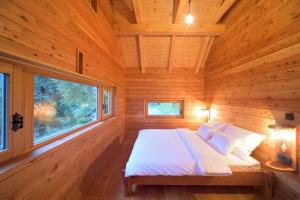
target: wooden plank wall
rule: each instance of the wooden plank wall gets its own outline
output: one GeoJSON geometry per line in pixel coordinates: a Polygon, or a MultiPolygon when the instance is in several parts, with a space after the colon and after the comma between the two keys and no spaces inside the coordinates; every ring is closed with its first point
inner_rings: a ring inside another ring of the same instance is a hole
{"type": "MultiPolygon", "coordinates": [[[[270,130],[266,127],[274,121],[299,125],[300,121],[300,7],[300,1],[296,0],[283,1],[279,0],[263,0],[253,1],[241,0],[228,16],[225,20],[227,30],[214,44],[207,62],[205,73],[205,97],[207,104],[211,106],[213,115],[225,121],[236,124],[241,127],[262,133],[268,135],[267,139],[257,152],[255,153],[262,161],[272,156],[273,148],[272,149],[273,141],[270,137],[270,130]],[[291,122],[284,120],[285,112],[293,112],[295,115],[295,120],[291,122]]],[[[276,173],[276,177],[275,199],[285,200],[300,199],[300,176],[288,173],[276,173]]],[[[299,164],[300,146],[298,142],[298,162],[299,164]]]]}
{"type": "MultiPolygon", "coordinates": [[[[104,1],[99,1],[97,15],[90,7],[86,0],[56,0],[52,1],[41,0],[6,0],[0,2],[0,51],[6,53],[35,61],[69,71],[76,71],[76,48],[80,49],[85,53],[83,74],[113,84],[117,86],[117,102],[116,117],[112,118],[80,137],[57,149],[42,159],[35,160],[25,167],[20,166],[10,174],[0,174],[0,199],[55,199],[62,198],[65,192],[73,185],[80,182],[85,172],[89,166],[114,139],[124,133],[125,101],[125,77],[119,45],[115,38],[110,24],[113,19],[107,19],[108,13],[103,13],[104,1]]],[[[107,0],[105,6],[109,5],[107,0]]]]}
{"type": "Polygon", "coordinates": [[[194,116],[194,109],[201,107],[205,108],[203,88],[204,88],[203,71],[195,75],[193,68],[174,68],[171,74],[168,72],[167,68],[148,68],[145,74],[142,74],[137,68],[127,68],[126,71],[126,133],[137,133],[139,129],[148,128],[175,128],[184,127],[196,129],[203,120],[194,116]],[[184,119],[171,119],[159,118],[153,119],[144,117],[144,99],[185,99],[184,119]]]}

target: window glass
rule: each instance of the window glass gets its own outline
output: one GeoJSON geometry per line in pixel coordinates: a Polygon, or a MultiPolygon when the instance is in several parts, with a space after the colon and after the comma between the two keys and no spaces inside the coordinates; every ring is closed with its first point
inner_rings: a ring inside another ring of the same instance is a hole
{"type": "Polygon", "coordinates": [[[98,91],[97,87],[52,78],[36,75],[35,74],[34,83],[34,143],[38,143],[66,132],[72,129],[77,128],[87,123],[97,120],[98,116],[97,111],[98,91]]]}
{"type": "Polygon", "coordinates": [[[146,105],[147,107],[147,113],[145,113],[149,116],[181,116],[182,114],[182,101],[169,101],[171,102],[165,101],[147,101],[146,105]]]}
{"type": "Polygon", "coordinates": [[[103,111],[104,115],[112,114],[111,113],[111,102],[112,94],[111,89],[106,89],[105,87],[104,91],[103,102],[103,111]]]}
{"type": "Polygon", "coordinates": [[[6,134],[7,136],[6,129],[7,131],[6,123],[7,119],[6,106],[6,97],[7,99],[6,90],[6,75],[2,73],[0,73],[0,150],[4,150],[6,147],[6,134]]]}

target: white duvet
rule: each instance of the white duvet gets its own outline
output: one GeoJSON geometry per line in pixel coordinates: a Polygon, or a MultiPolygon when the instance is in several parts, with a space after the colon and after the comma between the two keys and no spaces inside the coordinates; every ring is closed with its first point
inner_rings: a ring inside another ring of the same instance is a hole
{"type": "Polygon", "coordinates": [[[147,129],[140,131],[129,159],[126,165],[125,174],[126,177],[131,176],[156,176],[160,175],[167,176],[199,175],[206,176],[212,176],[220,175],[218,176],[231,175],[232,173],[228,164],[226,157],[217,152],[192,131],[188,129],[147,129]]]}

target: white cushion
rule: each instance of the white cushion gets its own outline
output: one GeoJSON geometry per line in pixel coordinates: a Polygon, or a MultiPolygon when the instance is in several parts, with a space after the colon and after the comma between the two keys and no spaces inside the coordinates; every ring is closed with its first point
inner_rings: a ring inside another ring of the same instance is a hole
{"type": "Polygon", "coordinates": [[[217,135],[216,133],[208,142],[212,147],[222,154],[226,156],[230,154],[234,148],[238,145],[239,141],[238,139],[231,137],[227,135],[222,134],[221,130],[220,132],[219,130],[217,135]]]}
{"type": "Polygon", "coordinates": [[[203,140],[207,140],[211,138],[215,132],[216,131],[215,129],[210,127],[206,125],[203,125],[199,127],[197,131],[197,133],[203,140]]]}
{"type": "Polygon", "coordinates": [[[223,131],[224,134],[235,138],[240,140],[239,144],[236,147],[232,152],[232,153],[240,158],[245,160],[261,143],[264,140],[265,136],[265,135],[260,134],[243,129],[233,125],[228,125],[223,131]]]}
{"type": "Polygon", "coordinates": [[[211,120],[206,123],[207,127],[208,126],[215,129],[224,130],[227,126],[227,124],[218,120],[214,119],[211,120]]]}

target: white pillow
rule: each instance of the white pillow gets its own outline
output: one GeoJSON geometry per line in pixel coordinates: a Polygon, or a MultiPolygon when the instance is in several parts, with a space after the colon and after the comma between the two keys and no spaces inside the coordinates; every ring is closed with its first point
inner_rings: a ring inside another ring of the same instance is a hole
{"type": "Polygon", "coordinates": [[[207,140],[211,138],[216,131],[216,130],[206,125],[204,125],[200,126],[197,130],[197,134],[204,140],[207,140]]]}
{"type": "Polygon", "coordinates": [[[231,137],[227,135],[222,134],[222,132],[220,131],[218,131],[218,134],[216,134],[209,140],[208,141],[209,144],[217,150],[217,151],[226,156],[231,153],[234,148],[238,145],[239,141],[238,139],[231,137]]]}
{"type": "Polygon", "coordinates": [[[228,125],[223,131],[224,134],[235,138],[240,140],[239,145],[238,143],[237,147],[231,152],[235,155],[244,160],[258,147],[265,138],[265,135],[260,134],[243,129],[233,125],[228,125]]]}
{"type": "Polygon", "coordinates": [[[226,128],[227,126],[227,124],[215,119],[213,119],[209,121],[205,124],[208,126],[215,129],[218,129],[222,130],[226,128]]]}

